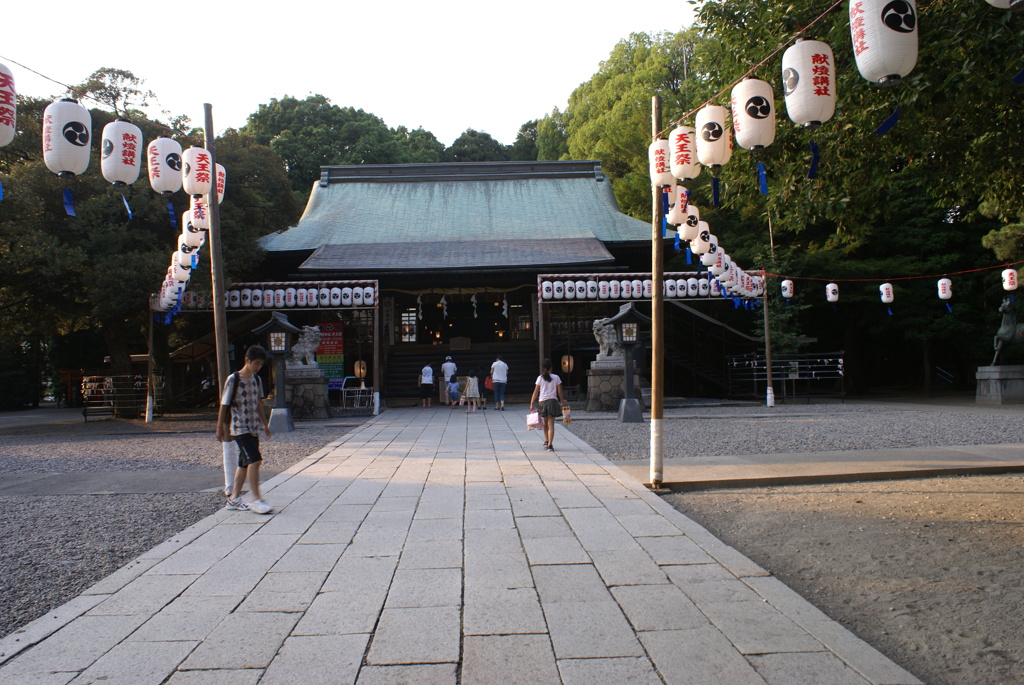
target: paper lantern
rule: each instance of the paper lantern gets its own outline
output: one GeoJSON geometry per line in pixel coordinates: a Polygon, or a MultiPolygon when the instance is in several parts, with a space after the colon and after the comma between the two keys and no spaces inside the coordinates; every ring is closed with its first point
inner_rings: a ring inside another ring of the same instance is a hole
{"type": "Polygon", "coordinates": [[[631,297],[636,299],[644,297],[643,281],[639,279],[635,279],[630,282],[631,286],[631,297]]]}
{"type": "Polygon", "coordinates": [[[251,290],[251,306],[254,308],[261,308],[263,305],[263,290],[258,288],[251,290]]]}
{"type": "Polygon", "coordinates": [[[304,288],[296,288],[294,298],[296,308],[297,307],[307,307],[307,290],[304,288]]]}
{"type": "Polygon", "coordinates": [[[575,282],[576,290],[576,299],[585,299],[587,296],[587,284],[584,280],[579,280],[575,282]]]}
{"type": "Polygon", "coordinates": [[[827,284],[825,289],[826,293],[826,298],[828,302],[833,303],[837,302],[839,299],[839,289],[837,284],[833,283],[827,284]]]}
{"type": "Polygon", "coordinates": [[[687,281],[687,286],[686,293],[688,297],[694,297],[698,296],[699,292],[699,284],[697,278],[688,278],[687,281]]]}
{"type": "Polygon", "coordinates": [[[11,143],[16,133],[16,92],[13,74],[5,65],[0,64],[0,148],[11,143]]]}
{"type": "Polygon", "coordinates": [[[221,164],[217,163],[215,164],[216,176],[216,190],[218,205],[223,201],[226,183],[226,170],[221,164]]]}
{"type": "Polygon", "coordinates": [[[182,188],[181,160],[182,149],[180,144],[169,137],[162,136],[150,142],[147,148],[148,173],[150,184],[153,190],[162,194],[173,194],[182,188]]]}
{"type": "Polygon", "coordinates": [[[724,291],[721,286],[719,281],[716,279],[710,280],[709,286],[710,290],[709,291],[711,297],[720,297],[724,295],[724,291]]]}
{"type": "Polygon", "coordinates": [[[285,305],[285,289],[281,288],[275,288],[273,291],[273,300],[275,308],[283,308],[285,305]]]}
{"type": "Polygon", "coordinates": [[[728,161],[731,155],[731,146],[730,133],[725,123],[727,111],[725,107],[717,105],[707,105],[698,112],[695,119],[697,135],[696,146],[698,159],[701,164],[715,171],[728,161]]]}
{"type": "Polygon", "coordinates": [[[330,289],[326,287],[321,287],[323,288],[318,289],[318,293],[317,302],[320,307],[326,307],[330,305],[331,295],[330,289]]]}
{"type": "Polygon", "coordinates": [[[371,286],[364,286],[363,289],[363,301],[365,306],[373,306],[376,304],[375,293],[375,289],[371,286]]]}
{"type": "Polygon", "coordinates": [[[346,286],[341,289],[341,305],[347,307],[352,306],[353,302],[353,292],[352,288],[346,286]]]}
{"type": "Polygon", "coordinates": [[[677,226],[684,223],[688,215],[686,210],[688,205],[687,189],[684,186],[671,186],[672,190],[670,197],[670,206],[669,211],[666,217],[668,223],[677,226]]]}
{"type": "Polygon", "coordinates": [[[939,299],[944,300],[949,300],[952,296],[952,283],[950,279],[946,278],[938,279],[937,286],[939,299]]]}
{"type": "Polygon", "coordinates": [[[598,299],[608,299],[610,295],[610,283],[607,281],[601,281],[598,285],[598,299]]]}
{"type": "Polygon", "coordinates": [[[686,297],[688,293],[688,279],[681,278],[676,280],[676,288],[678,297],[686,297]]]}
{"type": "Polygon", "coordinates": [[[191,269],[184,267],[176,263],[171,266],[173,278],[176,282],[183,283],[187,282],[190,277],[191,269]]]}
{"type": "Polygon", "coordinates": [[[306,288],[307,295],[306,296],[306,306],[311,307],[315,307],[318,305],[319,297],[319,290],[315,287],[311,288],[306,288]]]}
{"type": "Polygon", "coordinates": [[[674,178],[671,172],[670,167],[669,140],[664,139],[657,139],[649,145],[649,159],[651,183],[655,186],[662,186],[674,183],[674,178]]]}
{"type": "Polygon", "coordinates": [[[696,238],[699,232],[700,216],[699,210],[695,205],[689,204],[686,209],[687,217],[685,221],[680,228],[680,239],[693,241],[692,240],[696,238]]]}
{"type": "Polygon", "coordinates": [[[698,224],[697,236],[690,241],[691,250],[693,254],[700,255],[706,254],[711,248],[709,238],[711,234],[707,222],[701,221],[698,224]]]}
{"type": "Polygon", "coordinates": [[[172,255],[171,265],[177,264],[187,269],[191,269],[193,266],[193,258],[192,254],[179,251],[175,251],[172,255]]]}
{"type": "Polygon", "coordinates": [[[72,99],[64,99],[53,102],[44,109],[42,137],[44,162],[49,170],[63,178],[68,178],[83,173],[89,165],[91,137],[91,115],[87,109],[72,99]]]}
{"type": "Polygon", "coordinates": [[[884,283],[879,286],[881,301],[886,304],[891,304],[894,299],[894,293],[892,283],[884,283]]]}
{"type": "Polygon", "coordinates": [[[670,170],[673,177],[686,181],[696,178],[700,174],[701,167],[698,161],[696,145],[696,128],[688,126],[680,126],[673,130],[669,137],[670,157],[670,170]]]}
{"type": "Polygon", "coordinates": [[[553,284],[553,293],[554,299],[559,300],[564,299],[565,295],[565,285],[563,281],[554,281],[553,284]]]}
{"type": "Polygon", "coordinates": [[[625,299],[633,298],[635,295],[633,292],[633,284],[632,280],[620,280],[620,298],[625,299]]]}
{"type": "Polygon", "coordinates": [[[867,81],[883,86],[897,85],[905,75],[910,73],[916,64],[918,52],[918,17],[914,0],[851,0],[849,7],[851,35],[858,70],[867,81]]]}
{"type": "Polygon", "coordinates": [[[997,8],[1004,9],[1022,9],[1020,0],[985,0],[991,5],[997,8]]]}
{"type": "Polygon", "coordinates": [[[284,290],[284,305],[287,307],[292,307],[296,306],[296,292],[297,294],[296,288],[290,287],[285,289],[284,290]]]}
{"type": "Polygon", "coordinates": [[[781,286],[781,290],[782,296],[786,299],[791,299],[794,295],[794,285],[793,281],[788,279],[782,281],[781,286]]]}
{"type": "Polygon", "coordinates": [[[644,298],[653,298],[653,281],[649,279],[642,280],[642,290],[644,298]]]}
{"type": "Polygon", "coordinates": [[[702,279],[698,279],[698,297],[707,297],[710,292],[710,288],[708,280],[704,278],[700,278],[702,279]]]}
{"type": "Polygon", "coordinates": [[[675,279],[666,279],[664,283],[665,297],[670,298],[675,298],[677,295],[677,288],[675,279]]]}
{"type": "Polygon", "coordinates": [[[194,228],[199,229],[204,231],[209,229],[209,210],[205,200],[202,196],[192,195],[190,199],[189,218],[194,228]]]}
{"type": "Polygon", "coordinates": [[[1015,291],[1018,287],[1018,273],[1016,269],[1005,269],[1002,273],[1002,284],[1005,291],[1015,291]]]}
{"type": "Polygon", "coordinates": [[[771,86],[763,80],[749,78],[743,80],[734,87],[731,94],[732,118],[736,143],[747,150],[760,150],[774,142],[776,122],[774,96],[771,86]]]}
{"type": "Polygon", "coordinates": [[[133,184],[138,178],[140,172],[143,144],[143,136],[140,128],[122,117],[105,125],[102,133],[101,154],[101,172],[105,180],[117,187],[121,187],[133,184]]]}
{"type": "Polygon", "coordinates": [[[263,291],[263,307],[269,309],[274,308],[274,290],[266,287],[263,291]]]}
{"type": "Polygon", "coordinates": [[[192,247],[200,247],[205,243],[207,232],[197,228],[192,223],[188,214],[182,217],[183,228],[182,229],[182,240],[192,247]]]}
{"type": "Polygon", "coordinates": [[[586,283],[586,295],[588,299],[597,299],[599,294],[599,286],[597,280],[588,280],[586,283]]]}
{"type": "Polygon", "coordinates": [[[248,288],[241,288],[240,291],[240,306],[244,308],[250,308],[252,305],[252,289],[248,288]]]}
{"type": "Polygon", "coordinates": [[[564,293],[564,298],[568,300],[576,299],[576,292],[575,281],[570,280],[563,283],[564,293]]]}
{"type": "Polygon", "coordinates": [[[356,287],[352,289],[352,304],[355,306],[363,306],[363,291],[362,287],[356,287]]]}
{"type": "Polygon", "coordinates": [[[608,282],[609,290],[609,295],[611,299],[618,299],[622,296],[621,289],[621,282],[617,280],[613,280],[608,282]]]}
{"type": "Polygon", "coordinates": [[[835,62],[832,48],[826,43],[815,40],[799,40],[785,51],[782,61],[782,74],[785,100],[788,116],[795,123],[806,128],[815,129],[834,115],[836,99],[836,87],[835,62]]]}
{"type": "Polygon", "coordinates": [[[553,298],[553,282],[549,281],[543,281],[541,284],[541,296],[543,300],[548,300],[553,298]]]}
{"type": "Polygon", "coordinates": [[[182,153],[182,182],[183,188],[188,195],[197,196],[207,195],[211,192],[214,176],[214,170],[211,155],[207,149],[196,147],[191,147],[182,153]]]}
{"type": "Polygon", "coordinates": [[[228,306],[232,308],[238,308],[241,303],[241,290],[233,289],[228,292],[228,306]]]}

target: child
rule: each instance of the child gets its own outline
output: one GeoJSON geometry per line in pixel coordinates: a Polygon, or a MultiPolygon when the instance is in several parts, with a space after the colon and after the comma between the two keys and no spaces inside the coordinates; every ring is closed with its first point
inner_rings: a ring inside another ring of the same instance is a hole
{"type": "Polygon", "coordinates": [[[273,509],[262,498],[260,490],[259,471],[262,459],[259,447],[259,434],[261,430],[270,438],[270,430],[260,402],[263,395],[262,385],[258,374],[267,358],[267,352],[261,346],[252,346],[245,352],[245,364],[241,370],[229,376],[222,395],[215,437],[220,441],[224,437],[224,424],[230,414],[230,432],[238,448],[238,466],[235,472],[232,490],[228,496],[227,508],[241,511],[250,510],[258,514],[269,514],[273,509]],[[242,487],[247,478],[253,499],[248,505],[240,499],[242,487]]]}
{"type": "Polygon", "coordinates": [[[456,375],[451,375],[446,387],[447,395],[451,408],[453,409],[457,406],[459,397],[459,384],[456,375]]]}
{"type": "Polygon", "coordinates": [[[465,391],[466,400],[469,406],[466,413],[476,413],[477,408],[480,395],[479,385],[475,370],[471,370],[468,375],[465,391]]]}
{"type": "Polygon", "coordinates": [[[553,451],[554,424],[555,418],[562,415],[561,406],[564,402],[562,392],[560,377],[551,373],[552,363],[550,359],[544,359],[542,365],[542,374],[537,378],[531,399],[529,411],[533,413],[535,403],[539,398],[538,411],[543,420],[543,425],[545,439],[544,446],[548,451],[553,451]]]}

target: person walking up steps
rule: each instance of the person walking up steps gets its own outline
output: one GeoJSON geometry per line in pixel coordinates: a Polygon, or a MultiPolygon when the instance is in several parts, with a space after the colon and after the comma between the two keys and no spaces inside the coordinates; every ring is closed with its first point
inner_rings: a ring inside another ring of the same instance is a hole
{"type": "Polygon", "coordinates": [[[561,381],[558,375],[551,373],[552,363],[550,359],[544,359],[542,365],[542,373],[537,379],[533,393],[531,397],[529,411],[533,413],[535,404],[539,399],[538,412],[544,423],[544,447],[549,451],[553,451],[554,423],[556,417],[561,416],[561,406],[564,402],[562,392],[561,381]]]}
{"type": "Polygon", "coordinates": [[[252,346],[245,352],[245,364],[242,369],[228,377],[221,400],[215,437],[219,440],[224,439],[225,424],[230,416],[229,430],[238,448],[238,465],[235,472],[232,490],[227,499],[227,508],[240,511],[250,510],[259,514],[269,514],[273,508],[262,499],[260,488],[260,467],[262,460],[259,444],[260,430],[269,439],[271,432],[260,402],[263,396],[263,386],[258,374],[267,358],[267,352],[261,346],[252,346]],[[247,504],[241,500],[242,487],[247,478],[253,500],[247,504]]]}

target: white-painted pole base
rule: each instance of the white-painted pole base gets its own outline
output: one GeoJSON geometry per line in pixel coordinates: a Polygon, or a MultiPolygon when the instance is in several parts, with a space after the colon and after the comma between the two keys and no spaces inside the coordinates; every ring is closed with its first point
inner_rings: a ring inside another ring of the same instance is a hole
{"type": "Polygon", "coordinates": [[[380,411],[380,392],[373,392],[373,415],[375,416],[379,415],[380,411]]]}
{"type": "Polygon", "coordinates": [[[663,482],[663,446],[662,419],[652,419],[650,423],[650,481],[652,486],[656,488],[661,486],[663,482]]]}
{"type": "Polygon", "coordinates": [[[766,407],[775,407],[775,397],[773,388],[769,386],[767,389],[766,398],[766,407]]]}

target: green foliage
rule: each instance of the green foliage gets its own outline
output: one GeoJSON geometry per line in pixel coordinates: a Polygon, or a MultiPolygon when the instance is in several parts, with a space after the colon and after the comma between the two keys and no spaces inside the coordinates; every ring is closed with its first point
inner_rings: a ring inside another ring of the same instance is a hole
{"type": "Polygon", "coordinates": [[[468,129],[460,135],[444,153],[443,162],[472,162],[495,161],[509,161],[509,150],[489,134],[472,129],[468,129]]]}
{"type": "Polygon", "coordinates": [[[430,132],[420,127],[409,132],[404,126],[399,126],[395,133],[406,152],[403,162],[414,163],[437,163],[441,161],[445,149],[443,144],[430,132]]]}
{"type": "Polygon", "coordinates": [[[569,158],[569,153],[566,128],[563,114],[556,107],[551,114],[547,115],[536,123],[537,136],[536,143],[536,159],[542,161],[555,161],[569,158]]]}
{"type": "Polygon", "coordinates": [[[537,160],[537,142],[538,132],[537,128],[538,120],[532,120],[523,124],[520,128],[515,141],[509,148],[509,159],[516,161],[533,161],[537,160]]]}

